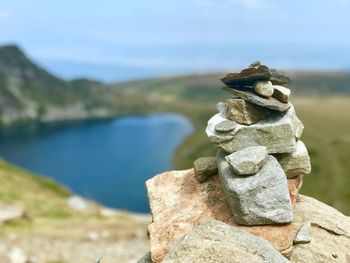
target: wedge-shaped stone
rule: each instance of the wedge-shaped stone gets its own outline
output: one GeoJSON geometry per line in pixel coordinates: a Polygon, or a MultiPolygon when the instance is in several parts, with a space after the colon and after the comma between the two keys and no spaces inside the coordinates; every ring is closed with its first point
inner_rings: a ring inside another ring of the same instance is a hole
{"type": "Polygon", "coordinates": [[[242,177],[235,174],[228,163],[225,158],[226,153],[220,149],[217,155],[218,163],[219,177],[222,184],[224,192],[234,218],[238,224],[247,225],[254,225],[277,224],[290,223],[293,219],[292,206],[289,194],[287,178],[276,158],[270,155],[267,158],[266,164],[253,176],[242,177]]]}
{"type": "Polygon", "coordinates": [[[197,226],[180,239],[173,243],[167,256],[161,263],[180,263],[189,262],[193,263],[214,262],[224,262],[237,263],[248,262],[271,263],[284,263],[291,262],[284,257],[267,241],[240,229],[216,220],[212,220],[197,226]]]}
{"type": "Polygon", "coordinates": [[[276,155],[277,158],[288,178],[292,178],[303,174],[309,174],[311,171],[311,167],[310,158],[308,154],[307,148],[303,142],[299,140],[296,145],[296,149],[294,152],[287,154],[280,154],[276,155]]]}
{"type": "Polygon", "coordinates": [[[264,119],[269,116],[269,110],[265,108],[259,106],[246,101],[242,99],[227,99],[225,102],[226,107],[227,105],[227,110],[226,117],[230,120],[234,121],[240,124],[246,124],[248,125],[253,124],[259,121],[264,119]]]}
{"type": "Polygon", "coordinates": [[[241,175],[249,175],[257,173],[260,168],[265,165],[268,154],[267,150],[265,146],[255,146],[251,147],[248,147],[242,150],[232,153],[224,158],[230,165],[236,174],[241,175]]]}
{"type": "Polygon", "coordinates": [[[273,85],[273,87],[274,91],[272,96],[280,101],[284,103],[288,103],[290,94],[291,93],[290,89],[286,88],[282,86],[277,85],[273,85]]]}
{"type": "Polygon", "coordinates": [[[302,244],[309,243],[311,240],[311,223],[312,222],[308,221],[301,226],[296,236],[293,241],[293,244],[302,244]]]}
{"type": "Polygon", "coordinates": [[[262,97],[255,93],[253,89],[241,88],[235,88],[223,87],[223,89],[233,95],[233,96],[241,98],[254,104],[274,110],[278,111],[283,112],[287,110],[291,107],[291,103],[285,103],[281,102],[275,98],[273,97],[266,98],[262,97]]]}
{"type": "Polygon", "coordinates": [[[292,107],[285,113],[278,113],[278,112],[259,122],[248,126],[237,124],[237,127],[233,131],[227,132],[220,132],[215,131],[215,125],[228,119],[219,114],[214,115],[209,121],[206,130],[207,135],[213,143],[230,153],[252,146],[266,146],[269,153],[290,153],[296,150],[296,138],[300,138],[304,127],[295,114],[294,108],[292,107]]]}

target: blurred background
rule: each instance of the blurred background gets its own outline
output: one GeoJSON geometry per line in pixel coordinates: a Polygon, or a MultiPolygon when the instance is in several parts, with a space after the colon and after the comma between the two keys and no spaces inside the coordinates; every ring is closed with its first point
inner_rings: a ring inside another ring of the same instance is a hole
{"type": "Polygon", "coordinates": [[[0,261],[16,263],[35,262],[92,262],[102,256],[102,262],[134,262],[149,250],[147,240],[146,227],[150,219],[144,182],[158,173],[168,170],[191,168],[196,157],[214,155],[216,150],[206,137],[204,131],[207,121],[216,111],[216,103],[226,98],[220,79],[225,73],[239,70],[257,59],[267,65],[287,72],[291,79],[292,101],[299,117],[305,125],[303,140],[308,148],[312,163],[312,173],[305,177],[302,193],[312,196],[350,215],[350,164],[348,158],[350,154],[350,69],[349,0],[327,0],[293,1],[261,0],[115,1],[87,1],[1,0],[0,6],[0,261]]]}

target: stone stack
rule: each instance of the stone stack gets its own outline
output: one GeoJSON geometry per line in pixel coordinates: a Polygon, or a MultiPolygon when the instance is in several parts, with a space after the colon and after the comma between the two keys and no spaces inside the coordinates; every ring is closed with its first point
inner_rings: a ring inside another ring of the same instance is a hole
{"type": "Polygon", "coordinates": [[[300,139],[304,127],[296,115],[293,105],[289,102],[290,90],[282,86],[290,82],[288,77],[259,63],[255,62],[239,73],[230,73],[221,79],[227,86],[223,89],[234,96],[217,104],[218,113],[209,120],[206,133],[210,140],[220,148],[217,155],[219,177],[233,216],[237,223],[251,226],[258,225],[290,223],[293,219],[292,203],[290,198],[287,178],[297,178],[299,191],[303,176],[311,171],[310,159],[306,147],[300,139]]]}
{"type": "MultiPolygon", "coordinates": [[[[310,230],[325,214],[315,214],[315,219],[310,218],[318,205],[308,207],[307,202],[302,202],[302,197],[298,198],[303,176],[311,172],[310,159],[306,148],[300,139],[304,127],[296,115],[293,105],[289,102],[290,90],[282,86],[289,83],[289,77],[256,62],[239,73],[228,74],[221,80],[227,85],[224,89],[233,95],[225,101],[217,104],[218,112],[208,122],[206,132],[211,142],[220,148],[215,157],[201,157],[194,162],[194,169],[183,171],[171,171],[160,174],[148,180],[146,184],[152,216],[152,222],[148,228],[151,252],[142,262],[285,262],[279,258],[275,261],[269,260],[277,254],[261,243],[263,249],[251,245],[260,241],[252,239],[249,233],[266,240],[280,253],[287,258],[293,256],[293,250],[298,244],[310,242],[310,230]],[[269,258],[259,251],[271,251],[269,258]]],[[[334,229],[327,224],[321,224],[324,229],[334,229]]],[[[346,241],[344,246],[350,246],[346,241]]]]}

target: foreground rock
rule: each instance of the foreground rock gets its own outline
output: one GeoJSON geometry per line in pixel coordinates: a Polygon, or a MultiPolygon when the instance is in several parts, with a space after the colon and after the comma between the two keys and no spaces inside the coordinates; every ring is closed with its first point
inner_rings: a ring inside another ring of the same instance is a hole
{"type": "Polygon", "coordinates": [[[217,161],[215,157],[201,157],[194,161],[194,168],[195,174],[199,182],[203,182],[209,177],[217,173],[217,161]]]}
{"type": "Polygon", "coordinates": [[[213,262],[228,262],[232,263],[253,262],[279,263],[290,262],[279,253],[270,243],[263,239],[217,220],[209,221],[196,227],[180,239],[174,242],[171,246],[168,254],[162,262],[165,263],[177,263],[190,262],[194,263],[213,262]]]}
{"type": "Polygon", "coordinates": [[[244,177],[236,175],[232,170],[225,158],[225,152],[220,150],[217,156],[218,162],[219,176],[222,183],[224,192],[228,201],[231,211],[236,222],[243,225],[252,225],[281,224],[291,222],[293,218],[292,207],[289,195],[287,179],[283,170],[278,162],[274,157],[269,155],[265,164],[255,175],[244,177]]]}
{"type": "Polygon", "coordinates": [[[287,110],[291,107],[291,103],[285,103],[281,102],[275,98],[273,97],[265,98],[258,95],[252,90],[248,89],[238,88],[234,88],[224,87],[223,89],[228,92],[232,95],[236,97],[238,97],[245,100],[257,105],[278,111],[283,112],[287,110]]]}
{"type": "Polygon", "coordinates": [[[335,209],[324,204],[312,198],[300,195],[297,202],[297,195],[298,181],[294,178],[288,181],[292,201],[296,202],[294,209],[294,219],[291,224],[283,225],[257,226],[249,227],[237,225],[233,219],[222,191],[222,188],[217,176],[213,176],[203,183],[199,184],[192,169],[184,171],[174,171],[161,174],[147,181],[147,187],[153,218],[153,222],[149,225],[149,229],[152,257],[155,263],[161,262],[168,252],[172,242],[182,237],[196,226],[214,219],[221,221],[266,239],[279,251],[290,258],[291,262],[299,263],[320,262],[349,262],[350,256],[350,218],[345,216],[335,209]],[[293,246],[293,240],[302,224],[309,219],[311,223],[311,242],[307,244],[298,244],[293,246]]]}
{"type": "MultiPolygon", "coordinates": [[[[218,176],[211,177],[202,184],[197,182],[193,169],[184,171],[174,171],[161,174],[151,179],[146,182],[149,201],[153,218],[153,222],[148,226],[151,247],[152,259],[155,263],[161,262],[167,253],[173,241],[180,238],[194,227],[199,224],[215,219],[239,228],[266,239],[279,251],[285,253],[290,252],[295,235],[302,223],[298,224],[254,226],[250,227],[238,225],[234,220],[222,189],[218,176]]],[[[289,179],[288,184],[292,201],[295,202],[297,198],[298,179],[289,179]]]]}
{"type": "Polygon", "coordinates": [[[239,151],[233,153],[225,157],[226,160],[230,165],[235,173],[239,175],[249,175],[257,173],[260,168],[265,165],[268,153],[265,146],[252,146],[254,147],[249,147],[239,151]]]}
{"type": "Polygon", "coordinates": [[[259,121],[264,119],[269,116],[269,112],[268,110],[264,108],[248,102],[242,99],[228,99],[224,102],[227,107],[227,114],[223,117],[227,117],[228,119],[240,124],[246,124],[248,125],[253,124],[259,121]]]}
{"type": "Polygon", "coordinates": [[[335,209],[310,197],[300,196],[300,200],[296,203],[295,212],[295,221],[303,222],[307,221],[311,221],[311,242],[307,244],[297,244],[293,246],[290,257],[291,262],[298,263],[321,262],[342,262],[346,263],[350,262],[350,217],[344,215],[335,209]]]}
{"type": "Polygon", "coordinates": [[[228,120],[220,114],[214,115],[208,122],[206,133],[210,140],[226,151],[230,153],[252,146],[260,146],[258,145],[266,146],[269,153],[290,153],[296,151],[296,138],[300,138],[304,127],[296,115],[293,106],[285,113],[277,113],[255,124],[249,125],[249,126],[237,124],[237,128],[232,131],[223,133],[215,131],[215,126],[219,123],[228,120]]]}

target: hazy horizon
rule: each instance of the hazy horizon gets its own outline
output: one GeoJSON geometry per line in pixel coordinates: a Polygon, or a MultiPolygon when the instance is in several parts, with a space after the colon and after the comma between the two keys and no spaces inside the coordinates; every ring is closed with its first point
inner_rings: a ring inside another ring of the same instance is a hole
{"type": "Polygon", "coordinates": [[[287,70],[322,70],[341,71],[350,69],[350,36],[345,33],[350,20],[347,11],[350,6],[350,0],[281,2],[276,0],[224,0],[220,1],[206,0],[192,0],[184,2],[151,0],[140,2],[134,0],[125,2],[108,0],[102,3],[98,1],[64,1],[49,3],[43,0],[34,0],[29,2],[4,0],[0,5],[0,44],[16,43],[35,61],[56,75],[69,79],[79,77],[86,77],[109,82],[158,76],[225,71],[241,68],[256,60],[260,60],[271,67],[287,70]]]}

